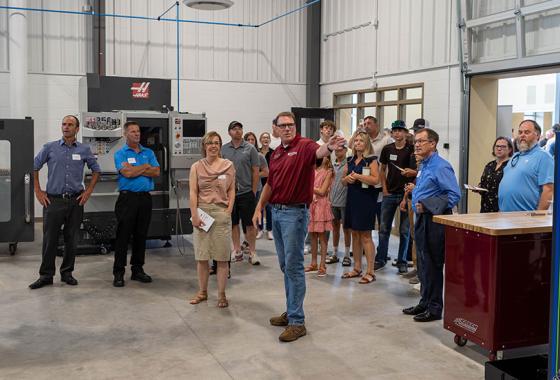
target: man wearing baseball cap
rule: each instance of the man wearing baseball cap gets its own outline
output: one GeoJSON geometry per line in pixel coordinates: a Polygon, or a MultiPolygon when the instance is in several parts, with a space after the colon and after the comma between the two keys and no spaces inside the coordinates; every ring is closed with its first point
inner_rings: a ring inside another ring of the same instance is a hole
{"type": "Polygon", "coordinates": [[[233,162],[236,173],[236,194],[235,201],[231,216],[232,220],[232,237],[234,248],[232,260],[237,261],[243,261],[243,252],[241,251],[239,222],[241,222],[246,229],[246,239],[249,244],[250,255],[248,261],[254,265],[259,265],[260,261],[256,253],[256,233],[252,223],[252,219],[256,204],[256,193],[259,180],[259,165],[260,165],[258,153],[254,146],[243,140],[243,125],[238,121],[232,121],[228,127],[228,133],[231,138],[230,142],[223,145],[221,151],[223,158],[227,159],[233,162]]]}
{"type": "Polygon", "coordinates": [[[419,118],[415,120],[411,129],[410,128],[410,132],[414,134],[415,133],[419,130],[425,128],[429,128],[430,126],[429,122],[426,120],[422,118],[419,118]]]}
{"type": "MultiPolygon", "coordinates": [[[[375,269],[379,270],[385,267],[387,259],[388,245],[394,216],[403,198],[405,185],[410,181],[409,176],[415,175],[416,163],[414,156],[414,147],[406,141],[407,129],[403,120],[397,120],[392,123],[391,134],[394,142],[383,147],[379,160],[381,167],[381,180],[383,191],[383,199],[381,205],[381,212],[378,249],[375,261],[375,269]]],[[[400,210],[400,224],[399,228],[400,240],[397,261],[398,273],[403,274],[407,272],[407,255],[409,236],[409,228],[408,213],[400,210]]]]}

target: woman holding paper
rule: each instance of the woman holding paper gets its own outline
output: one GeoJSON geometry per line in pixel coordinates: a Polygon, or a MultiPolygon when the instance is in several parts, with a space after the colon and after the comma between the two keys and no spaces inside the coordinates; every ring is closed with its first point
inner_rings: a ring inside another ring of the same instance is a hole
{"type": "Polygon", "coordinates": [[[478,187],[488,190],[489,191],[478,191],[481,195],[481,213],[494,212],[498,212],[498,191],[499,185],[503,176],[503,170],[508,162],[513,153],[513,146],[509,138],[503,137],[499,137],[494,141],[492,155],[496,158],[489,162],[485,167],[478,187]]]}
{"type": "Polygon", "coordinates": [[[348,187],[344,224],[344,228],[351,229],[354,258],[354,270],[343,274],[342,278],[350,278],[361,277],[359,284],[368,284],[375,281],[374,266],[374,257],[375,247],[371,236],[374,225],[377,204],[377,199],[380,189],[375,187],[379,182],[379,170],[376,156],[370,156],[373,149],[369,135],[365,132],[359,132],[354,135],[352,152],[353,156],[348,158],[341,182],[348,187]],[[366,273],[362,276],[362,251],[366,255],[366,273]]]}
{"type": "Polygon", "coordinates": [[[199,291],[189,302],[194,305],[207,300],[208,296],[209,260],[216,260],[217,266],[218,300],[217,306],[221,308],[229,307],[225,292],[228,273],[228,263],[230,259],[231,227],[231,214],[235,198],[235,170],[232,162],[226,159],[221,158],[222,139],[218,133],[213,131],[207,133],[202,140],[202,150],[203,158],[192,165],[190,176],[190,206],[194,231],[194,249],[198,275],[199,291]]]}

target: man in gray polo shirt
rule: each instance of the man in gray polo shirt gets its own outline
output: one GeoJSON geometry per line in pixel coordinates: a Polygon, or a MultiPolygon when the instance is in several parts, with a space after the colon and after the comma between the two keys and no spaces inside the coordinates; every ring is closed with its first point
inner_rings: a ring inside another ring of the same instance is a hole
{"type": "Polygon", "coordinates": [[[249,244],[250,255],[248,262],[254,265],[259,265],[260,261],[256,253],[256,232],[252,222],[252,217],[255,210],[256,202],[255,196],[260,179],[259,174],[259,158],[258,153],[254,146],[243,140],[243,127],[241,123],[237,121],[232,121],[228,127],[228,132],[232,140],[222,146],[222,157],[233,162],[236,172],[236,196],[234,206],[232,212],[232,238],[234,247],[233,258],[234,261],[243,261],[243,254],[241,250],[239,221],[241,221],[246,230],[245,237],[249,244]]]}

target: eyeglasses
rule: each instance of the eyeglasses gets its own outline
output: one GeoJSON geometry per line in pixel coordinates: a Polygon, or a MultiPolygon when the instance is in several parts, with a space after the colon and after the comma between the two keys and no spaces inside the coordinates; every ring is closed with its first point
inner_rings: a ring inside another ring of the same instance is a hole
{"type": "Polygon", "coordinates": [[[509,147],[506,145],[495,145],[495,148],[498,149],[505,149],[509,147]]]}
{"type": "Polygon", "coordinates": [[[294,123],[288,123],[286,124],[277,124],[277,127],[281,129],[290,128],[292,128],[296,126],[296,124],[294,123]]]}
{"type": "Polygon", "coordinates": [[[216,142],[206,142],[205,145],[208,146],[214,145],[219,146],[221,145],[219,141],[214,141],[216,142]]]}
{"type": "Polygon", "coordinates": [[[427,142],[431,142],[434,140],[426,139],[417,139],[419,140],[415,140],[414,144],[419,144],[421,145],[427,142]]]}

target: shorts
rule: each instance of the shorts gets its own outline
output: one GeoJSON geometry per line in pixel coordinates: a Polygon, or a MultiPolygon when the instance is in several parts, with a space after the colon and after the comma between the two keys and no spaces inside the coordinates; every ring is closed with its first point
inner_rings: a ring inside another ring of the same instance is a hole
{"type": "Polygon", "coordinates": [[[231,227],[231,220],[226,207],[219,206],[212,204],[198,204],[200,208],[211,216],[215,220],[207,233],[198,228],[194,228],[193,234],[194,240],[194,244],[195,260],[200,261],[212,260],[219,261],[230,261],[231,227]]]}
{"type": "Polygon", "coordinates": [[[345,213],[345,207],[338,207],[332,206],[332,212],[335,221],[340,221],[343,223],[344,223],[345,213]]]}
{"type": "Polygon", "coordinates": [[[256,205],[256,200],[254,192],[249,192],[236,196],[231,216],[232,224],[234,226],[239,225],[240,219],[243,226],[246,227],[250,227],[253,225],[252,220],[256,205]]]}

